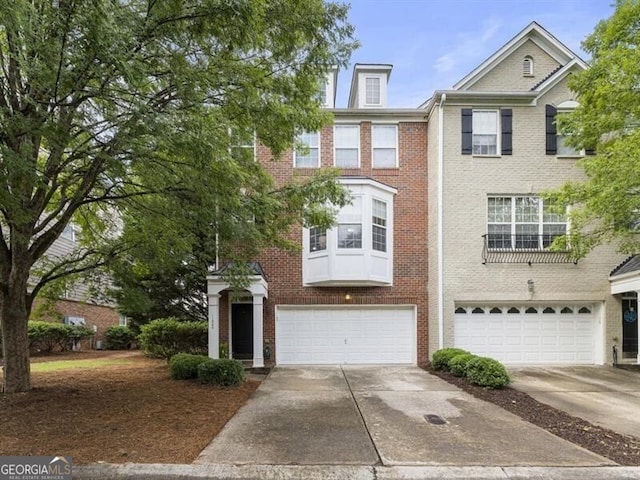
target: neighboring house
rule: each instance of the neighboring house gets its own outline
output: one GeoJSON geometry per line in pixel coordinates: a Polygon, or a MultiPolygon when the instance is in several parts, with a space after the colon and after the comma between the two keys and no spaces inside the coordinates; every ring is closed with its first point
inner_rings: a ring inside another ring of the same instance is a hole
{"type": "Polygon", "coordinates": [[[580,58],[534,21],[451,89],[437,92],[418,109],[388,109],[386,91],[391,65],[355,65],[347,109],[335,109],[335,71],[327,81],[326,104],[335,117],[333,126],[301,136],[309,151],[293,153],[279,162],[270,162],[270,153],[259,145],[254,148],[257,157],[280,183],[296,175],[308,175],[318,168],[336,166],[342,169],[342,182],[352,190],[355,202],[339,211],[337,228],[327,231],[301,228],[291,233],[301,246],[301,254],[268,251],[252,265],[255,275],[245,298],[233,301],[220,274],[208,278],[210,337],[210,356],[217,357],[220,342],[229,342],[231,356],[252,359],[254,367],[266,364],[425,363],[438,348],[456,346],[512,364],[611,364],[614,344],[619,350],[621,359],[638,357],[637,293],[640,289],[640,261],[635,257],[626,261],[612,246],[601,246],[575,264],[567,253],[548,250],[555,237],[570,231],[565,206],[546,204],[539,195],[573,178],[584,178],[576,160],[594,152],[573,151],[556,132],[555,119],[578,105],[566,82],[571,74],[588,67],[580,58]]]}
{"type": "Polygon", "coordinates": [[[325,93],[326,105],[335,116],[334,125],[298,137],[310,148],[300,152],[291,152],[278,162],[272,162],[270,152],[262,146],[256,147],[257,157],[281,184],[295,176],[310,176],[319,168],[336,166],[341,169],[341,182],[352,191],[353,203],[339,211],[336,228],[328,230],[298,228],[291,237],[300,244],[301,253],[286,253],[275,249],[265,252],[254,266],[255,277],[246,298],[232,301],[224,281],[216,275],[209,278],[211,353],[218,354],[218,342],[228,342],[232,357],[252,359],[255,367],[274,362],[278,364],[392,363],[415,364],[427,361],[427,257],[426,214],[427,186],[426,125],[424,109],[387,109],[386,95],[391,65],[357,65],[354,70],[348,109],[334,109],[336,73],[330,74],[325,93]]]}
{"type": "MultiPolygon", "coordinates": [[[[53,312],[48,308],[43,308],[48,302],[41,298],[37,298],[32,313],[32,319],[54,321],[60,321],[61,317],[63,322],[72,325],[84,325],[96,331],[93,341],[94,347],[97,341],[104,341],[104,332],[108,327],[126,324],[126,318],[121,316],[116,310],[114,303],[106,299],[94,297],[86,283],[78,282],[68,287],[57,300],[53,306],[53,312]]],[[[58,239],[54,242],[47,252],[47,256],[53,258],[61,258],[72,253],[78,246],[79,229],[73,224],[69,224],[58,239]]]]}
{"type": "MultiPolygon", "coordinates": [[[[570,178],[584,178],[576,161],[589,152],[570,150],[556,131],[554,118],[578,105],[566,83],[570,75],[587,67],[585,62],[534,21],[451,89],[436,92],[426,105],[429,118],[429,352],[452,345],[511,364],[610,364],[614,343],[628,357],[636,357],[638,338],[637,318],[633,312],[640,284],[622,287],[620,269],[610,285],[609,273],[624,259],[610,246],[601,246],[575,264],[566,254],[547,250],[554,238],[570,230],[563,206],[548,205],[538,196],[542,192],[557,187],[570,178]]],[[[631,273],[640,279],[640,271],[631,273]]]]}

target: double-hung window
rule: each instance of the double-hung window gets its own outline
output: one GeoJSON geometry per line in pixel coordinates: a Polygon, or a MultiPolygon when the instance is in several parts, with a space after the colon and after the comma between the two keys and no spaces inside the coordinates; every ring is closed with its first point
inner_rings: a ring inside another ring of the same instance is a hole
{"type": "Polygon", "coordinates": [[[381,105],[381,78],[377,76],[375,77],[365,77],[365,105],[381,105]]]}
{"type": "Polygon", "coordinates": [[[251,130],[230,129],[231,141],[231,153],[233,157],[239,160],[241,159],[248,160],[255,160],[255,132],[251,130]]]}
{"type": "Polygon", "coordinates": [[[298,143],[302,145],[302,148],[297,148],[294,152],[294,166],[298,168],[316,168],[320,166],[319,139],[319,132],[304,132],[306,133],[299,134],[296,139],[298,143]]]}
{"type": "Polygon", "coordinates": [[[372,203],[372,249],[378,251],[383,252],[387,252],[387,204],[384,202],[373,198],[372,203]]]}
{"type": "Polygon", "coordinates": [[[498,110],[473,110],[473,155],[496,155],[498,151],[498,110]]]}
{"type": "Polygon", "coordinates": [[[360,162],[360,129],[359,125],[335,125],[334,130],[334,150],[335,166],[342,168],[359,168],[360,162]]]}
{"type": "Polygon", "coordinates": [[[339,249],[362,249],[362,222],[363,200],[362,196],[353,196],[351,204],[343,207],[338,216],[338,228],[337,232],[338,236],[337,240],[339,249]]]}
{"type": "Polygon", "coordinates": [[[398,150],[397,146],[398,140],[397,125],[373,125],[372,130],[373,168],[396,168],[398,163],[397,156],[398,150]]]}
{"type": "Polygon", "coordinates": [[[327,231],[323,229],[316,227],[311,227],[309,230],[309,251],[312,252],[325,251],[327,247],[326,238],[327,240],[327,231]]]}
{"type": "Polygon", "coordinates": [[[567,223],[565,209],[561,208],[534,196],[510,196],[506,197],[488,197],[488,234],[487,245],[489,249],[513,249],[542,250],[550,246],[555,238],[567,234],[567,223]]]}

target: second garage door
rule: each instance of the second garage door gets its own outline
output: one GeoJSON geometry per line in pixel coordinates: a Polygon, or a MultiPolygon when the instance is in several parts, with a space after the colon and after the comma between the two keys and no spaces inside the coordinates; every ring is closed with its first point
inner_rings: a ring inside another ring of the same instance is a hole
{"type": "Polygon", "coordinates": [[[414,307],[388,307],[382,306],[360,307],[334,307],[324,306],[302,307],[289,307],[279,306],[276,310],[276,363],[281,365],[292,364],[416,364],[416,323],[414,307]]]}
{"type": "Polygon", "coordinates": [[[492,357],[506,364],[595,364],[595,317],[591,305],[581,305],[500,306],[473,306],[457,307],[455,315],[454,342],[456,347],[464,348],[475,354],[492,357]]]}

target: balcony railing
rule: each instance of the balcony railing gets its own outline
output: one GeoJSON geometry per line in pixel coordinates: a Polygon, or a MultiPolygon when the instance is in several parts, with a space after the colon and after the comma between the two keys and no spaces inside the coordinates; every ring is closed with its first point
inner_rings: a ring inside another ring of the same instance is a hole
{"type": "Polygon", "coordinates": [[[578,261],[571,257],[569,250],[559,251],[550,249],[555,238],[560,235],[548,234],[542,234],[538,235],[528,234],[486,234],[482,236],[484,241],[483,251],[482,255],[484,264],[491,263],[526,263],[530,265],[534,263],[572,263],[576,264],[578,261]]]}

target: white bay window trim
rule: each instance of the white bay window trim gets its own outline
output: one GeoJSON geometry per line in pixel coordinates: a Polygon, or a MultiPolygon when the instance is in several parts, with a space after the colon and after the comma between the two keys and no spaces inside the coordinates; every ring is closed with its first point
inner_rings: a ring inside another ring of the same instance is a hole
{"type": "Polygon", "coordinates": [[[393,198],[397,191],[389,186],[368,178],[344,178],[339,181],[351,191],[353,203],[342,208],[338,214],[336,227],[325,231],[314,228],[303,228],[303,286],[392,286],[393,276],[393,198]]]}

